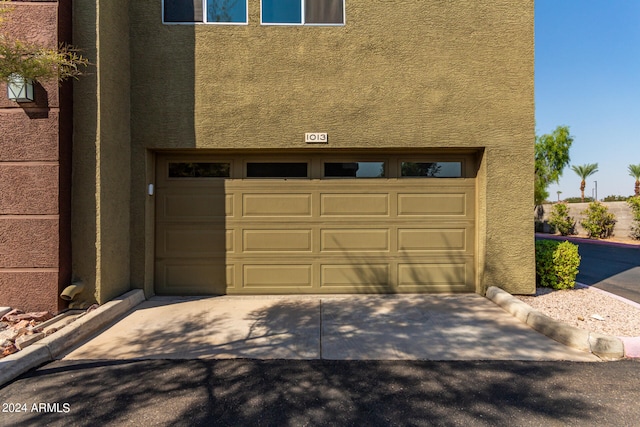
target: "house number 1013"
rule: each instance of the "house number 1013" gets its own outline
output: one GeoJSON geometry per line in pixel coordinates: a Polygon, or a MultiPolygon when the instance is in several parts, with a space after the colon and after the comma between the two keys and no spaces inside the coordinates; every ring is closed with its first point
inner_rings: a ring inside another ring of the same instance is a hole
{"type": "Polygon", "coordinates": [[[327,143],[328,141],[328,134],[326,133],[305,133],[305,142],[313,144],[314,143],[327,143]]]}

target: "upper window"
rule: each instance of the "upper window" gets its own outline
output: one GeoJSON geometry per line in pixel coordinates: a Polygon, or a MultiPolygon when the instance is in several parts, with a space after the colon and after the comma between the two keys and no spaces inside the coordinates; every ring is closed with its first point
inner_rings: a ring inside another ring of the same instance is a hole
{"type": "Polygon", "coordinates": [[[261,0],[261,21],[263,24],[300,25],[342,25],[345,21],[344,0],[261,0]]]}
{"type": "Polygon", "coordinates": [[[197,22],[227,24],[245,24],[248,22],[247,5],[248,0],[163,0],[163,22],[168,23],[193,23],[197,22]]]}

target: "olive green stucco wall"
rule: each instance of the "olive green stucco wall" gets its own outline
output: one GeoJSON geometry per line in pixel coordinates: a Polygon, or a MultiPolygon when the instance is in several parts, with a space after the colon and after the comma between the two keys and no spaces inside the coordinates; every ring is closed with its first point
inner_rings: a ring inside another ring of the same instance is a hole
{"type": "Polygon", "coordinates": [[[73,273],[76,279],[81,281],[89,288],[83,293],[101,303],[130,290],[130,140],[129,89],[129,39],[128,0],[74,0],[74,44],[80,47],[92,63],[87,75],[82,77],[75,85],[74,98],[74,134],[72,203],[73,208],[72,231],[73,273]]]}
{"type": "MultiPolygon", "coordinates": [[[[535,288],[531,205],[532,193],[534,122],[533,83],[533,0],[400,0],[392,1],[346,0],[346,26],[328,27],[260,26],[259,0],[249,0],[249,25],[162,25],[160,0],[137,0],[129,3],[129,20],[122,16],[126,1],[76,0],[76,13],[84,15],[83,5],[97,3],[100,17],[108,13],[117,28],[98,27],[99,54],[97,75],[100,99],[86,111],[97,110],[99,155],[94,158],[84,152],[78,162],[90,172],[89,163],[99,161],[95,202],[85,193],[76,199],[87,215],[75,221],[96,222],[90,211],[94,202],[98,212],[97,231],[98,276],[108,265],[117,264],[120,278],[110,282],[106,289],[119,289],[117,285],[130,271],[130,285],[153,291],[153,198],[146,196],[147,183],[153,182],[154,150],[181,149],[303,150],[308,149],[472,149],[482,153],[478,178],[478,270],[480,291],[493,284],[514,292],[531,293],[535,288]],[[321,147],[304,146],[304,132],[328,132],[330,143],[321,147]],[[124,208],[130,200],[130,218],[127,212],[105,206],[107,196],[124,208]],[[122,125],[129,113],[126,92],[130,91],[130,135],[122,125]],[[126,36],[130,36],[130,72],[126,67],[126,36]],[[130,264],[121,259],[124,251],[130,254],[130,264]],[[130,219],[130,233],[123,224],[130,219]],[[104,233],[113,229],[114,234],[107,238],[104,233]]],[[[76,109],[80,120],[92,121],[89,113],[76,109]]]]}

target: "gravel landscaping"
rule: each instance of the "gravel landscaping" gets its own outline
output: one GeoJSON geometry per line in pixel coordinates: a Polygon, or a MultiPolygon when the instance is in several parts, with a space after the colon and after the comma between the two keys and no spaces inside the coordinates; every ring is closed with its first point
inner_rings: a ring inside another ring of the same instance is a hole
{"type": "Polygon", "coordinates": [[[619,300],[596,289],[575,287],[577,288],[569,290],[554,290],[547,288],[538,288],[535,296],[513,295],[528,305],[552,318],[578,328],[620,337],[640,337],[640,305],[633,305],[619,300]]]}

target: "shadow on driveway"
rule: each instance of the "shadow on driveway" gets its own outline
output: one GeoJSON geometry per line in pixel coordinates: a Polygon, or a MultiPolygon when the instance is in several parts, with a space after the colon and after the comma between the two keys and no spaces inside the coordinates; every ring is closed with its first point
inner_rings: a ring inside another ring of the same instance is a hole
{"type": "Polygon", "coordinates": [[[223,297],[183,299],[156,297],[139,305],[135,310],[88,342],[66,355],[66,359],[86,360],[95,359],[185,359],[208,358],[373,360],[568,360],[585,361],[598,360],[595,356],[565,346],[536,332],[484,297],[475,294],[451,295],[312,297],[223,297]]]}
{"type": "Polygon", "coordinates": [[[174,426],[243,425],[259,426],[340,425],[598,425],[598,421],[624,424],[638,416],[632,393],[626,392],[625,384],[640,383],[640,371],[634,361],[590,364],[563,362],[478,362],[375,361],[207,360],[154,360],[150,361],[59,361],[39,369],[0,389],[0,399],[4,402],[63,402],[69,405],[68,413],[19,413],[3,414],[5,425],[121,425],[125,423],[174,426]]]}

